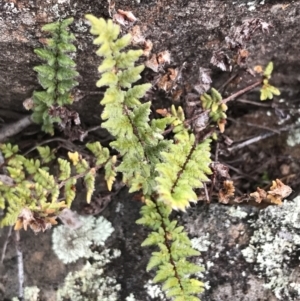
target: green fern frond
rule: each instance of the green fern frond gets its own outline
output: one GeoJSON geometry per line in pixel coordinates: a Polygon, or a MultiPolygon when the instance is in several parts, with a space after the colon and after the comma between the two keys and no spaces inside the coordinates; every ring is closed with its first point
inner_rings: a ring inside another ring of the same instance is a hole
{"type": "Polygon", "coordinates": [[[165,162],[157,164],[156,169],[160,175],[156,178],[158,184],[157,189],[159,195],[159,199],[168,204],[174,209],[184,210],[188,207],[190,202],[197,202],[197,197],[193,189],[202,187],[204,181],[208,181],[207,175],[212,173],[209,167],[210,161],[210,140],[206,140],[200,144],[195,144],[195,137],[191,134],[188,139],[179,143],[170,145],[168,151],[161,154],[165,162]]]}
{"type": "Polygon", "coordinates": [[[42,130],[53,135],[54,131],[53,123],[60,122],[60,119],[49,115],[49,109],[58,106],[63,106],[74,102],[69,91],[79,83],[74,79],[78,76],[78,72],[74,69],[76,64],[70,57],[68,53],[76,51],[76,47],[72,43],[75,39],[74,35],[68,32],[68,26],[73,22],[73,18],[70,18],[63,21],[58,21],[44,26],[42,30],[51,34],[52,38],[46,40],[45,48],[34,49],[34,51],[39,58],[46,62],[45,64],[34,67],[34,69],[38,74],[38,80],[45,91],[35,91],[33,94],[33,100],[34,104],[32,109],[33,111],[32,118],[34,122],[42,124],[42,130]]]}
{"type": "Polygon", "coordinates": [[[199,252],[193,249],[189,239],[182,226],[177,226],[177,222],[169,220],[170,207],[161,202],[156,203],[146,198],[145,204],[140,211],[142,216],[136,223],[147,226],[153,229],[141,246],[147,246],[156,245],[160,248],[158,252],[153,252],[147,266],[147,271],[157,267],[156,275],[153,280],[155,282],[164,282],[163,287],[168,297],[174,297],[174,300],[195,300],[199,301],[199,298],[195,296],[202,292],[204,284],[201,281],[191,278],[191,275],[203,270],[202,267],[187,261],[187,257],[199,255],[199,252]]]}

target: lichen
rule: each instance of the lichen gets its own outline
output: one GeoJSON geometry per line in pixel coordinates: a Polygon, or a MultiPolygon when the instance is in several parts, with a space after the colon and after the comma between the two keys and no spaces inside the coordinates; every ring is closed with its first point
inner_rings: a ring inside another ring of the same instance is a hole
{"type": "Polygon", "coordinates": [[[296,145],[300,144],[300,129],[296,129],[292,131],[291,131],[287,139],[287,144],[292,147],[296,146],[296,145]]]}
{"type": "Polygon", "coordinates": [[[79,271],[69,273],[65,279],[64,286],[57,291],[57,301],[119,301],[119,291],[121,290],[121,286],[117,282],[115,278],[106,276],[104,274],[105,266],[113,259],[120,256],[120,251],[115,249],[111,255],[111,250],[107,249],[100,253],[93,253],[93,263],[87,262],[83,268],[79,271]]]}
{"type": "Polygon", "coordinates": [[[52,235],[53,249],[56,254],[61,261],[66,264],[74,262],[80,258],[88,258],[93,256],[93,253],[89,247],[93,244],[99,246],[103,246],[106,239],[110,236],[114,229],[109,221],[102,217],[96,218],[92,216],[86,217],[81,216],[80,219],[82,222],[82,226],[79,228],[74,230],[69,228],[64,225],[59,226],[55,228],[52,235]]]}
{"type": "Polygon", "coordinates": [[[136,301],[136,300],[133,294],[131,293],[126,299],[126,301],[136,301]]]}
{"type": "Polygon", "coordinates": [[[291,202],[285,200],[282,206],[271,206],[261,211],[257,220],[251,225],[255,230],[248,247],[241,251],[247,262],[254,264],[254,269],[262,276],[266,279],[265,287],[272,290],[278,299],[293,301],[299,300],[300,294],[300,281],[293,276],[293,272],[292,259],[298,260],[297,255],[300,245],[300,237],[299,233],[300,225],[300,197],[298,197],[291,202]]]}
{"type": "MultiPolygon", "coordinates": [[[[40,289],[38,287],[34,286],[30,287],[25,287],[24,290],[24,301],[38,301],[39,299],[39,295],[40,289]]],[[[16,297],[12,298],[12,301],[18,301],[20,300],[16,297]]]]}
{"type": "Polygon", "coordinates": [[[167,300],[164,293],[163,292],[160,286],[153,283],[152,280],[149,280],[144,286],[145,289],[146,287],[146,291],[149,296],[154,299],[154,298],[158,298],[159,300],[163,301],[167,300]]]}
{"type": "Polygon", "coordinates": [[[242,210],[240,206],[235,206],[237,207],[230,207],[230,208],[227,212],[230,216],[234,217],[238,217],[238,218],[242,219],[246,217],[247,217],[248,213],[242,210]]]}

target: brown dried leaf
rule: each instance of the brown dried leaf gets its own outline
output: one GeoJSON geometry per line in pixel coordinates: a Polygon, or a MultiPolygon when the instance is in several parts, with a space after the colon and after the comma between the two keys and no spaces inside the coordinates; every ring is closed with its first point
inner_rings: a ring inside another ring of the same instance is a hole
{"type": "Polygon", "coordinates": [[[146,67],[150,68],[151,69],[155,72],[158,72],[159,64],[157,60],[156,54],[153,54],[150,59],[151,60],[147,60],[145,63],[146,67]]]}
{"type": "Polygon", "coordinates": [[[257,186],[257,191],[253,193],[250,194],[250,197],[253,197],[255,201],[255,202],[260,203],[266,199],[267,198],[267,194],[266,191],[258,187],[257,186]]]}
{"type": "Polygon", "coordinates": [[[124,15],[124,19],[128,20],[130,22],[135,22],[137,19],[133,14],[131,11],[126,11],[119,9],[118,10],[118,14],[122,15],[123,17],[124,15]]]}
{"type": "Polygon", "coordinates": [[[162,64],[169,63],[170,63],[171,59],[170,52],[168,50],[164,50],[166,51],[163,51],[157,54],[157,59],[158,63],[162,65],[162,64]]]}
{"type": "Polygon", "coordinates": [[[248,58],[249,54],[248,50],[244,49],[239,49],[238,52],[236,62],[238,65],[246,63],[246,59],[248,58]]]}
{"type": "Polygon", "coordinates": [[[172,85],[172,81],[170,81],[169,75],[168,73],[164,75],[159,79],[158,83],[157,81],[157,86],[162,90],[169,91],[171,89],[172,85]]]}
{"type": "Polygon", "coordinates": [[[178,70],[177,68],[173,69],[175,68],[170,68],[168,69],[169,75],[170,80],[175,81],[178,75],[178,70]]]}
{"type": "Polygon", "coordinates": [[[172,100],[174,101],[178,101],[183,93],[185,91],[182,89],[176,89],[172,94],[172,100]]]}
{"type": "Polygon", "coordinates": [[[167,109],[165,108],[161,109],[156,109],[156,113],[157,113],[162,116],[165,117],[169,115],[170,115],[167,109]]]}
{"type": "Polygon", "coordinates": [[[292,190],[289,186],[284,184],[278,179],[274,180],[276,181],[272,181],[272,187],[271,185],[269,192],[268,190],[268,195],[277,196],[283,199],[290,195],[292,191],[292,190]]]}
{"type": "Polygon", "coordinates": [[[218,193],[219,202],[224,204],[228,204],[231,198],[234,196],[235,188],[232,181],[227,180],[223,182],[223,187],[218,193]]]}
{"type": "Polygon", "coordinates": [[[160,78],[157,82],[157,86],[161,89],[166,91],[167,92],[171,91],[171,90],[175,85],[175,81],[177,80],[178,76],[178,70],[179,69],[169,68],[167,73],[160,78]]]}
{"type": "Polygon", "coordinates": [[[224,133],[225,129],[225,126],[227,122],[226,119],[222,119],[218,121],[218,126],[221,133],[224,133]]]}
{"type": "Polygon", "coordinates": [[[211,167],[216,175],[218,177],[227,179],[230,178],[229,171],[228,173],[229,169],[226,165],[219,163],[213,163],[212,162],[211,167]]]}
{"type": "Polygon", "coordinates": [[[153,44],[151,40],[146,40],[144,43],[144,51],[143,55],[147,57],[149,56],[152,50],[153,46],[153,44]]]}
{"type": "Polygon", "coordinates": [[[132,38],[131,42],[133,46],[134,45],[137,45],[146,43],[145,42],[145,38],[142,34],[141,31],[140,26],[137,25],[133,27],[132,28],[129,32],[131,34],[132,38]]]}
{"type": "Polygon", "coordinates": [[[263,67],[260,65],[256,65],[253,69],[255,72],[260,74],[263,73],[263,67]]]}
{"type": "Polygon", "coordinates": [[[113,21],[123,26],[127,26],[128,24],[129,23],[125,20],[125,16],[121,14],[120,14],[117,13],[113,15],[113,21]]]}
{"type": "Polygon", "coordinates": [[[223,71],[231,70],[230,60],[228,56],[222,51],[216,51],[212,53],[214,54],[213,55],[210,62],[213,65],[219,68],[223,71]]]}
{"type": "Polygon", "coordinates": [[[282,198],[278,195],[274,195],[268,194],[267,199],[270,203],[278,205],[281,205],[282,203],[282,198]]]}

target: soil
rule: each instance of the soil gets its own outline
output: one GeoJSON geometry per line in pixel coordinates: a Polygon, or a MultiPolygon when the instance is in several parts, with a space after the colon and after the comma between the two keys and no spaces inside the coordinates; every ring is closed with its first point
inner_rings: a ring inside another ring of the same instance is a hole
{"type": "MultiPolygon", "coordinates": [[[[222,92],[224,97],[248,86],[254,79],[244,70],[259,65],[264,66],[272,60],[275,67],[272,78],[272,84],[280,89],[281,95],[264,102],[259,102],[259,88],[228,102],[228,121],[225,131],[213,145],[213,159],[227,166],[239,196],[253,192],[258,187],[265,188],[270,186],[272,180],[279,179],[294,189],[290,200],[300,193],[300,145],[287,146],[287,137],[300,116],[299,54],[300,32],[300,1],[253,1],[253,10],[249,0],[233,1],[205,0],[115,0],[117,8],[132,11],[145,37],[153,42],[153,53],[168,50],[171,54],[171,63],[167,64],[157,73],[150,69],[145,70],[141,81],[153,83],[167,72],[168,68],[183,68],[181,80],[177,86],[184,92],[174,103],[174,93],[154,87],[145,100],[152,100],[153,109],[168,108],[172,103],[184,105],[188,95],[197,95],[194,87],[199,81],[199,67],[211,68],[213,84],[218,90],[233,74],[225,72],[210,64],[213,52],[226,46],[225,37],[230,35],[243,20],[251,18],[260,18],[273,25],[269,33],[258,33],[247,43],[248,57],[238,81],[231,81],[222,92]],[[257,138],[256,142],[241,144],[252,138],[257,138]]],[[[33,49],[41,46],[39,41],[44,35],[41,30],[41,26],[63,16],[73,16],[75,21],[71,28],[77,39],[78,52],[76,58],[80,75],[79,88],[82,98],[71,107],[79,113],[84,129],[99,125],[102,107],[98,105],[102,90],[95,87],[100,59],[95,55],[87,25],[84,21],[84,14],[89,13],[109,19],[108,1],[78,0],[53,0],[49,1],[29,0],[4,0],[0,4],[0,120],[3,126],[18,120],[28,113],[21,103],[39,87],[33,67],[40,63],[33,53],[33,49]]],[[[229,217],[227,213],[228,207],[213,200],[211,204],[200,202],[185,213],[173,213],[185,227],[192,238],[209,232],[210,247],[202,256],[204,262],[212,261],[214,265],[205,276],[205,281],[209,281],[211,287],[202,294],[201,301],[223,301],[278,300],[273,293],[263,288],[264,281],[253,270],[253,266],[245,262],[241,254],[241,249],[248,245],[253,231],[246,220],[229,217]]],[[[154,275],[145,271],[151,250],[139,246],[147,235],[148,229],[136,225],[141,205],[134,195],[129,194],[123,187],[101,213],[112,223],[115,230],[105,247],[120,249],[122,255],[112,263],[107,272],[115,276],[122,287],[120,298],[123,301],[132,292],[138,301],[159,300],[148,296],[143,285],[154,275]],[[115,210],[121,205],[122,211],[115,210]]],[[[25,286],[38,286],[42,292],[42,300],[55,301],[55,291],[62,285],[68,272],[80,269],[84,261],[64,266],[51,249],[51,231],[34,235],[32,231],[21,231],[21,247],[24,258],[25,286]]],[[[8,246],[3,264],[0,268],[0,300],[8,300],[19,293],[14,233],[8,240],[8,246]]],[[[49,138],[41,132],[38,126],[33,125],[11,139],[24,150],[49,138]]],[[[98,140],[106,146],[111,137],[104,130],[98,129],[90,134],[86,140],[98,140]]],[[[86,212],[83,189],[76,199],[73,209],[82,214],[86,212]]],[[[0,230],[0,251],[7,239],[8,227],[0,230]]],[[[261,208],[243,204],[244,208],[255,218],[261,208]]],[[[95,195],[106,193],[100,180],[95,195]]],[[[56,132],[57,137],[63,138],[62,133],[56,132]]],[[[82,142],[73,142],[81,148],[82,142]]]]}

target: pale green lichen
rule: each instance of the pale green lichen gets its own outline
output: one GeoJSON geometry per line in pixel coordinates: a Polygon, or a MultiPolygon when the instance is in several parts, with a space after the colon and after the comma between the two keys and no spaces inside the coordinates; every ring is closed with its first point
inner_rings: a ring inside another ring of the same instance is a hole
{"type": "Polygon", "coordinates": [[[288,134],[287,142],[288,146],[294,147],[295,146],[300,144],[300,127],[299,129],[300,123],[300,119],[299,117],[295,124],[296,128],[293,129],[289,131],[289,136],[288,134]]]}
{"type": "Polygon", "coordinates": [[[104,274],[105,266],[112,261],[111,260],[120,256],[120,250],[113,250],[112,255],[110,250],[106,249],[101,253],[93,253],[93,263],[87,262],[83,268],[79,271],[69,273],[65,279],[64,286],[57,291],[57,301],[64,301],[68,300],[73,301],[118,301],[121,288],[120,284],[118,284],[115,278],[106,276],[104,274]]]}
{"type": "Polygon", "coordinates": [[[237,207],[232,206],[227,212],[230,216],[235,217],[242,219],[246,217],[247,217],[248,213],[243,210],[242,210],[240,206],[235,206],[237,207]]]}
{"type": "Polygon", "coordinates": [[[297,256],[300,246],[300,196],[290,202],[284,201],[283,206],[272,206],[260,211],[257,221],[252,224],[255,230],[248,247],[242,251],[247,262],[254,263],[254,269],[262,276],[266,279],[265,287],[272,290],[278,299],[282,300],[291,301],[299,300],[300,296],[300,280],[293,276],[293,268],[291,264],[291,260],[298,260],[297,256]]]}
{"type": "Polygon", "coordinates": [[[136,300],[133,294],[131,293],[126,299],[126,301],[136,301],[136,300]]]}
{"type": "Polygon", "coordinates": [[[208,251],[208,249],[211,243],[209,240],[209,233],[205,233],[207,234],[191,239],[192,247],[200,252],[204,252],[208,251]]]}
{"type": "MultiPolygon", "coordinates": [[[[23,300],[26,301],[39,301],[39,295],[40,289],[38,287],[34,286],[30,287],[25,287],[24,290],[24,296],[23,300]]],[[[19,301],[19,298],[15,297],[11,299],[13,300],[11,301],[19,301]]]]}
{"type": "Polygon", "coordinates": [[[77,229],[71,229],[63,225],[59,226],[55,228],[52,235],[53,249],[56,254],[61,261],[66,264],[74,262],[80,258],[88,258],[93,256],[93,253],[89,247],[93,244],[99,246],[103,246],[106,240],[111,234],[114,230],[110,222],[103,217],[96,218],[92,216],[86,217],[81,216],[80,219],[82,222],[82,226],[77,229]]]}
{"type": "Polygon", "coordinates": [[[152,280],[149,280],[144,286],[148,295],[152,298],[157,298],[159,300],[163,301],[167,300],[165,295],[163,291],[161,290],[161,286],[157,285],[152,282],[152,280]]]}

